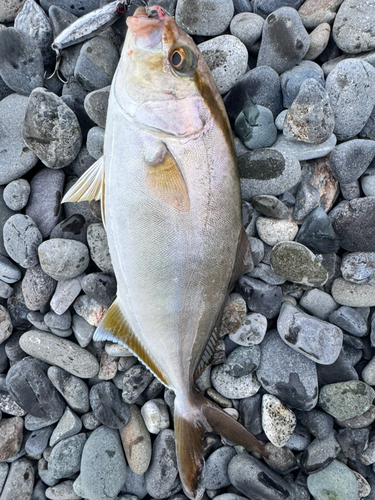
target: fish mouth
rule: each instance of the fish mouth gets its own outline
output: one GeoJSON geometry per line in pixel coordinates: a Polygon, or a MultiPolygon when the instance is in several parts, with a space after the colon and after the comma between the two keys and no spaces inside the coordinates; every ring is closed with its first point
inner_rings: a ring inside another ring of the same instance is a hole
{"type": "Polygon", "coordinates": [[[158,5],[155,5],[151,7],[146,7],[142,6],[137,8],[133,16],[127,18],[126,23],[128,27],[133,34],[137,36],[144,37],[149,37],[155,30],[163,29],[164,24],[168,17],[163,8],[158,5]]]}

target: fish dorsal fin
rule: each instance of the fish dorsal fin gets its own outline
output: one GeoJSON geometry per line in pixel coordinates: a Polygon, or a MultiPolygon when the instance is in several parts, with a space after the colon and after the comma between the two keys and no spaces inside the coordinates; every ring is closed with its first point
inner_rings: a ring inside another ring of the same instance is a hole
{"type": "Polygon", "coordinates": [[[102,184],[104,169],[103,155],[86,171],[68,191],[62,199],[62,203],[71,202],[75,202],[95,200],[100,200],[102,196],[102,184]]]}
{"type": "Polygon", "coordinates": [[[228,292],[230,292],[234,285],[237,280],[246,272],[251,270],[254,266],[253,261],[251,250],[248,238],[245,231],[242,226],[238,245],[236,257],[233,270],[232,275],[229,286],[228,292]]]}
{"type": "Polygon", "coordinates": [[[95,332],[94,337],[94,341],[104,341],[109,340],[123,345],[126,347],[140,359],[154,374],[164,385],[168,385],[164,374],[161,368],[156,363],[154,359],[138,339],[132,330],[128,322],[120,309],[117,299],[111,306],[95,332]]]}
{"type": "Polygon", "coordinates": [[[153,194],[159,199],[166,203],[178,211],[183,212],[188,212],[190,209],[190,201],[187,186],[178,166],[177,163],[170,152],[166,148],[166,153],[161,161],[152,165],[147,165],[146,170],[146,177],[148,186],[153,194]]]}

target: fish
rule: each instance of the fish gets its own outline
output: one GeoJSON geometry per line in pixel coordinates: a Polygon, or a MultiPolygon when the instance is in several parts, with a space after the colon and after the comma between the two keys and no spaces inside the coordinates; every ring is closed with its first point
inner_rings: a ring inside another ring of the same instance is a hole
{"type": "Polygon", "coordinates": [[[206,431],[217,433],[231,442],[267,456],[262,444],[238,422],[199,392],[194,381],[211,362],[217,340],[225,302],[236,280],[253,265],[248,239],[242,225],[240,185],[232,134],[222,99],[206,63],[194,42],[159,5],[150,7],[139,7],[127,21],[128,30],[118,66],[111,86],[106,124],[103,155],[74,185],[65,195],[63,203],[95,199],[101,201],[103,223],[106,229],[110,254],[118,285],[117,297],[95,332],[93,340],[108,340],[125,345],[167,387],[175,392],[174,423],[178,468],[184,492],[191,499],[199,499],[203,495],[202,474],[204,469],[203,436],[206,431]]]}

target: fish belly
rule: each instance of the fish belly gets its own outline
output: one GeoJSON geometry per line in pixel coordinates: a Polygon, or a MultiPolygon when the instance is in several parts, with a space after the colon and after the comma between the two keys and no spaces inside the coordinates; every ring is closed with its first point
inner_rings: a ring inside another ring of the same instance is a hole
{"type": "Polygon", "coordinates": [[[240,197],[238,175],[220,129],[214,125],[200,137],[187,141],[168,136],[162,137],[141,129],[111,104],[108,115],[104,151],[105,175],[105,198],[104,207],[109,248],[118,284],[118,302],[135,335],[150,353],[165,375],[169,387],[176,389],[188,387],[210,336],[227,293],[235,259],[241,226],[240,197]],[[190,201],[190,211],[179,211],[158,197],[150,190],[146,180],[146,169],[150,168],[145,160],[151,149],[161,148],[163,142],[175,159],[186,183],[190,201]]]}

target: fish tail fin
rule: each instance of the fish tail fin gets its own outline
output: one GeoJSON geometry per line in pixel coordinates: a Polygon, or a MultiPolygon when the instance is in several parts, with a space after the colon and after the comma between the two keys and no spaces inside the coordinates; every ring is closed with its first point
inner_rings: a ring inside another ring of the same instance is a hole
{"type": "Polygon", "coordinates": [[[251,451],[254,451],[266,457],[268,456],[261,443],[246,429],[238,422],[214,403],[195,391],[187,402],[176,397],[175,403],[174,420],[177,459],[180,476],[185,494],[192,500],[199,500],[205,491],[200,482],[204,464],[203,453],[203,438],[205,431],[214,432],[229,440],[236,445],[240,445],[251,451]]]}

